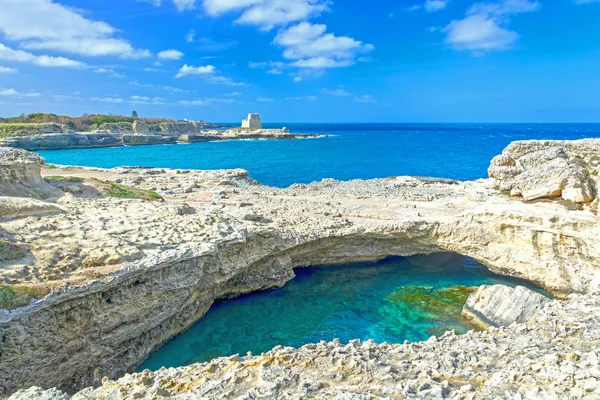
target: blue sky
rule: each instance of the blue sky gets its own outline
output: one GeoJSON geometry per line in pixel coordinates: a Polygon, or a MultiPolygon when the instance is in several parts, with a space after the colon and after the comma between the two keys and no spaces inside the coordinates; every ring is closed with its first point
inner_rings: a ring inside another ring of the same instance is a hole
{"type": "Polygon", "coordinates": [[[264,121],[291,122],[600,122],[600,0],[375,0],[0,0],[0,116],[10,116],[37,111],[73,115],[99,112],[129,115],[134,108],[141,116],[199,119],[224,122],[241,120],[248,112],[260,112],[264,121]]]}

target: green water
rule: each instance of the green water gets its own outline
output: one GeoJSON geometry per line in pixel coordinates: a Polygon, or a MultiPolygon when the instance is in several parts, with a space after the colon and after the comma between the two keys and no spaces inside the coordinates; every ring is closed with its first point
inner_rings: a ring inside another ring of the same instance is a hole
{"type": "Polygon", "coordinates": [[[281,289],[246,295],[236,299],[216,303],[205,316],[188,331],[172,340],[152,355],[139,369],[155,370],[163,367],[176,367],[234,354],[259,354],[279,345],[298,347],[310,343],[337,338],[344,342],[357,338],[363,340],[372,339],[377,342],[400,343],[405,340],[414,341],[426,340],[432,335],[438,336],[450,329],[462,334],[471,329],[460,317],[460,312],[471,287],[486,284],[526,285],[523,281],[495,275],[474,260],[456,254],[440,253],[435,255],[388,259],[380,262],[296,269],[297,277],[281,289]]]}

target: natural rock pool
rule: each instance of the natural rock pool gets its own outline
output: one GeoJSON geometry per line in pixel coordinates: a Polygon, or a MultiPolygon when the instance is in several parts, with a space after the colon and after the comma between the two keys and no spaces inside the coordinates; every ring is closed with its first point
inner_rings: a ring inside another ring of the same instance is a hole
{"type": "Polygon", "coordinates": [[[434,255],[390,258],[376,263],[366,263],[337,266],[326,266],[296,269],[296,278],[280,289],[246,295],[235,299],[215,303],[206,315],[188,331],[176,337],[153,354],[138,370],[156,370],[162,367],[177,367],[228,355],[265,352],[278,345],[299,347],[305,344],[338,338],[343,342],[358,338],[362,340],[372,339],[377,342],[400,343],[405,340],[414,341],[426,340],[433,335],[439,336],[449,329],[462,334],[472,328],[460,316],[461,310],[473,286],[486,284],[529,285],[522,281],[494,274],[473,259],[450,253],[439,253],[434,255]]]}

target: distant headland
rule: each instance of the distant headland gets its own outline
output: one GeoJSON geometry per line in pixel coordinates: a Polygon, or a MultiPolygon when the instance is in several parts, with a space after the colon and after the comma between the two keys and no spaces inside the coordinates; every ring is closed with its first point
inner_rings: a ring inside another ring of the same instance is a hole
{"type": "Polygon", "coordinates": [[[80,117],[59,116],[55,114],[35,113],[12,118],[0,118],[0,146],[18,148],[28,150],[43,150],[77,148],[110,147],[142,145],[187,143],[247,139],[292,139],[321,136],[321,135],[304,135],[292,134],[287,128],[275,129],[264,129],[259,114],[253,113],[242,121],[241,127],[233,128],[204,121],[177,120],[161,118],[142,118],[134,111],[131,117],[125,116],[98,114],[85,114],[80,117]]]}

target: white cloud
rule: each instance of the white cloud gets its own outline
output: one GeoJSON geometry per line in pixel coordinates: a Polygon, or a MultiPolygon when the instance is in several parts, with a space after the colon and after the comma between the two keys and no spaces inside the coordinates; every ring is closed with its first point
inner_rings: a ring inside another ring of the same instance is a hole
{"type": "Polygon", "coordinates": [[[197,67],[193,66],[189,66],[186,64],[181,67],[177,74],[175,76],[176,78],[180,78],[191,75],[207,75],[214,74],[216,70],[213,65],[201,66],[197,67]]]}
{"type": "Polygon", "coordinates": [[[37,57],[34,61],[34,64],[44,67],[55,67],[78,68],[83,68],[86,64],[82,62],[76,61],[63,57],[54,57],[42,55],[37,57]]]}
{"type": "Polygon", "coordinates": [[[193,66],[188,66],[186,63],[178,72],[175,76],[175,78],[182,78],[188,76],[202,76],[208,83],[213,84],[217,84],[229,86],[251,86],[247,84],[242,82],[237,82],[230,78],[223,76],[217,74],[216,68],[212,65],[201,66],[197,67],[193,66]]]}
{"type": "Polygon", "coordinates": [[[91,98],[92,101],[97,101],[101,102],[118,104],[122,103],[125,101],[121,98],[110,97],[100,98],[94,97],[96,98],[91,98]]]}
{"type": "Polygon", "coordinates": [[[442,30],[446,35],[445,43],[458,50],[472,51],[476,55],[481,55],[490,51],[510,49],[519,38],[519,33],[507,29],[510,22],[510,16],[515,14],[536,11],[540,8],[540,2],[528,0],[504,0],[499,2],[489,3],[476,3],[468,10],[465,18],[453,21],[442,30]]]}
{"type": "Polygon", "coordinates": [[[313,68],[317,69],[345,67],[354,64],[358,54],[372,51],[375,47],[370,44],[365,44],[352,38],[344,36],[336,36],[331,33],[326,33],[327,26],[323,25],[313,24],[307,22],[303,22],[279,33],[273,42],[284,48],[283,55],[285,59],[294,60],[291,65],[302,68],[313,68]]]}
{"type": "Polygon", "coordinates": [[[421,9],[421,5],[415,5],[404,8],[405,12],[406,11],[412,12],[417,11],[420,9],[421,9]]]}
{"type": "Polygon", "coordinates": [[[322,92],[329,95],[336,97],[347,97],[352,96],[352,94],[343,89],[338,89],[332,90],[326,89],[322,89],[322,92]]]}
{"type": "Polygon", "coordinates": [[[17,70],[14,68],[7,67],[3,66],[0,66],[0,74],[6,74],[15,73],[17,70]]]}
{"type": "Polygon", "coordinates": [[[12,89],[3,89],[5,90],[0,90],[0,96],[17,96],[18,94],[18,92],[16,90],[12,89]]]}
{"type": "Polygon", "coordinates": [[[316,96],[298,96],[294,97],[286,97],[286,100],[303,101],[314,101],[318,100],[318,97],[316,96]]]}
{"type": "Polygon", "coordinates": [[[117,29],[104,22],[85,18],[80,12],[49,0],[2,0],[2,11],[0,15],[0,30],[8,40],[18,41],[21,47],[30,50],[49,50],[89,56],[101,56],[114,55],[126,58],[139,58],[151,56],[150,51],[134,49],[132,45],[124,39],[116,38],[117,29]]]}
{"type": "Polygon", "coordinates": [[[260,97],[256,99],[256,101],[261,102],[272,102],[275,100],[271,98],[260,97]]]}
{"type": "Polygon", "coordinates": [[[299,83],[299,82],[303,81],[303,78],[299,76],[294,76],[293,79],[294,82],[299,83]]]}
{"type": "Polygon", "coordinates": [[[184,53],[175,49],[167,49],[169,50],[165,50],[158,53],[158,58],[162,60],[178,60],[182,58],[184,54],[184,53]]]}
{"type": "Polygon", "coordinates": [[[150,97],[134,95],[130,97],[129,102],[130,103],[134,104],[153,105],[163,105],[167,104],[164,98],[156,97],[150,98],[150,97]]]}
{"type": "Polygon", "coordinates": [[[329,0],[204,0],[203,5],[205,10],[209,15],[216,16],[230,12],[242,12],[241,16],[237,17],[236,23],[258,26],[264,30],[269,30],[276,26],[286,25],[293,22],[302,21],[314,16],[317,16],[328,9],[329,0]]]}
{"type": "Polygon", "coordinates": [[[193,9],[195,5],[195,0],[172,0],[175,5],[178,11],[182,12],[184,11],[193,9]]]}
{"type": "Polygon", "coordinates": [[[195,40],[196,34],[194,29],[192,29],[186,34],[185,40],[189,43],[193,43],[195,40]]]}
{"type": "Polygon", "coordinates": [[[22,98],[24,97],[31,98],[35,97],[39,97],[42,95],[36,92],[21,93],[11,88],[12,89],[0,89],[0,96],[13,96],[22,98]]]}
{"type": "Polygon", "coordinates": [[[160,7],[162,2],[161,0],[136,0],[136,2],[141,3],[147,3],[151,4],[156,7],[160,7]]]}
{"type": "Polygon", "coordinates": [[[45,56],[47,55],[38,56],[22,50],[15,50],[0,43],[0,59],[4,60],[20,62],[28,62],[43,67],[56,67],[79,68],[86,67],[85,63],[62,57],[45,56]]]}
{"type": "Polygon", "coordinates": [[[235,97],[240,96],[243,94],[239,92],[232,92],[224,94],[224,96],[229,97],[235,97]]]}
{"type": "Polygon", "coordinates": [[[249,87],[250,85],[246,83],[236,81],[228,77],[215,75],[209,75],[205,77],[207,81],[208,82],[212,84],[218,84],[227,86],[238,87],[249,87]]]}
{"type": "Polygon", "coordinates": [[[358,96],[355,96],[354,100],[357,102],[362,103],[375,103],[377,100],[371,95],[362,95],[358,96]]]}
{"type": "Polygon", "coordinates": [[[424,7],[425,11],[430,13],[433,12],[439,11],[445,9],[447,6],[448,0],[427,0],[424,5],[424,7]]]}

